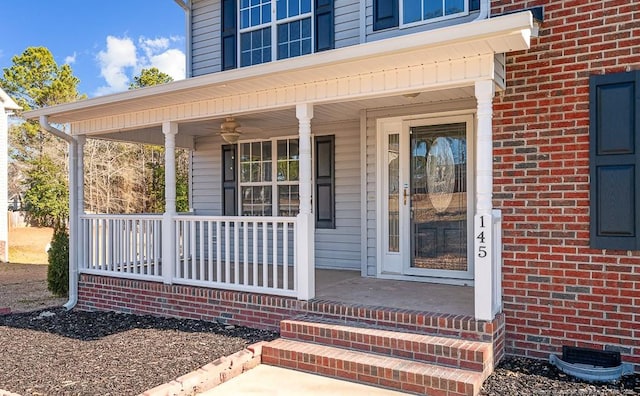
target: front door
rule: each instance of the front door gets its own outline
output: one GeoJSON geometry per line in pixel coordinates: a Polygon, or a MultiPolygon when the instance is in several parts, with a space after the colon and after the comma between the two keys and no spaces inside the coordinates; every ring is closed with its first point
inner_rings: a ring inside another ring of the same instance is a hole
{"type": "Polygon", "coordinates": [[[383,135],[383,163],[386,164],[383,179],[385,190],[383,201],[383,249],[381,274],[431,278],[468,279],[473,277],[472,264],[469,258],[469,239],[473,199],[469,199],[472,186],[469,176],[474,174],[470,172],[472,147],[469,137],[472,126],[472,118],[468,116],[432,119],[396,120],[382,125],[381,131],[383,135]]]}

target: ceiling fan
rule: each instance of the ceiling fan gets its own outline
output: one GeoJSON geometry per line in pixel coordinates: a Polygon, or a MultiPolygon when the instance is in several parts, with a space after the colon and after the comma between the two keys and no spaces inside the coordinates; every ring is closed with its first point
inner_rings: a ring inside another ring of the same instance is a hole
{"type": "Polygon", "coordinates": [[[260,128],[242,127],[239,122],[235,120],[235,117],[231,116],[226,117],[224,122],[221,123],[220,128],[220,135],[227,143],[234,144],[238,141],[242,133],[243,132],[260,131],[260,128]]]}

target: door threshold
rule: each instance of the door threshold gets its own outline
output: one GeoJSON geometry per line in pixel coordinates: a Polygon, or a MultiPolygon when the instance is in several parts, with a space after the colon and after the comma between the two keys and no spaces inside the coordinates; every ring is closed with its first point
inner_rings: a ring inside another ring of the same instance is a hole
{"type": "Polygon", "coordinates": [[[467,286],[474,286],[474,279],[464,279],[448,278],[434,277],[411,275],[394,274],[386,273],[380,273],[376,276],[381,279],[397,280],[427,283],[444,284],[448,285],[467,286]]]}

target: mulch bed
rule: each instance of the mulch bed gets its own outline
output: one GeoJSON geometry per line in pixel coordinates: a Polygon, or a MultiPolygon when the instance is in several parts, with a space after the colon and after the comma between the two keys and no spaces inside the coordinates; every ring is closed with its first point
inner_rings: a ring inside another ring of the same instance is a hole
{"type": "MultiPolygon", "coordinates": [[[[273,332],[201,321],[101,312],[66,311],[63,307],[0,316],[0,389],[24,395],[134,395],[190,372],[222,356],[228,356],[257,341],[274,339],[278,335],[273,332]]],[[[506,357],[482,386],[481,396],[534,395],[565,396],[582,395],[640,395],[640,374],[625,377],[620,381],[609,384],[591,384],[569,377],[547,362],[519,357],[506,357]]]]}
{"type": "Polygon", "coordinates": [[[194,370],[222,356],[230,355],[257,341],[274,339],[278,334],[272,332],[202,321],[161,318],[104,312],[66,311],[63,307],[46,310],[0,315],[0,389],[24,395],[134,395],[169,381],[194,370]]]}

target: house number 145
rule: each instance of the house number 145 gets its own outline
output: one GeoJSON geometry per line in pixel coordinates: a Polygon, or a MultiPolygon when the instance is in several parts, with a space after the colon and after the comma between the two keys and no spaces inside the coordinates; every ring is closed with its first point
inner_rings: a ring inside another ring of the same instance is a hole
{"type": "Polygon", "coordinates": [[[475,220],[475,246],[476,254],[477,258],[483,259],[487,258],[490,252],[491,240],[492,233],[491,230],[491,216],[485,215],[477,215],[475,220]]]}

